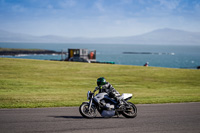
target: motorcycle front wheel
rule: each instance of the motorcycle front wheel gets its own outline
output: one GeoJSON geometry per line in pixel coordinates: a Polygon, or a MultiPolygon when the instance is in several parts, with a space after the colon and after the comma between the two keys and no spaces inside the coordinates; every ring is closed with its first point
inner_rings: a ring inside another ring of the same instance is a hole
{"type": "Polygon", "coordinates": [[[84,102],[84,103],[81,104],[79,108],[79,111],[82,116],[86,118],[92,118],[96,117],[97,113],[97,111],[95,107],[93,106],[92,105],[89,111],[89,103],[84,102]]]}
{"type": "Polygon", "coordinates": [[[125,110],[121,112],[124,117],[129,118],[135,118],[137,115],[137,108],[133,103],[129,102],[128,101],[129,106],[125,106],[124,109],[125,110]]]}

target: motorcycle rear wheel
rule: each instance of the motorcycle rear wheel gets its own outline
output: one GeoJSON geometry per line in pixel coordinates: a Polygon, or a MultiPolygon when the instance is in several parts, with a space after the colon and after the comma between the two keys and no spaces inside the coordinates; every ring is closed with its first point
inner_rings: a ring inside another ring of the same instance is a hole
{"type": "Polygon", "coordinates": [[[121,112],[124,117],[129,118],[135,118],[137,115],[137,108],[133,103],[129,102],[128,101],[129,107],[125,107],[125,110],[121,112]]]}
{"type": "Polygon", "coordinates": [[[97,111],[95,107],[93,106],[92,105],[89,112],[89,103],[84,102],[84,103],[81,104],[79,108],[79,111],[82,116],[86,118],[92,118],[96,117],[97,113],[97,111]]]}

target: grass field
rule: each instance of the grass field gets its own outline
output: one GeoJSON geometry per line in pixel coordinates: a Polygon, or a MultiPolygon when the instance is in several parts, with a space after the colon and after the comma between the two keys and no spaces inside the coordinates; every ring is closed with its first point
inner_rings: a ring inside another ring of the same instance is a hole
{"type": "Polygon", "coordinates": [[[0,108],[7,108],[48,107],[71,106],[79,106],[81,102],[86,101],[86,94],[88,90],[93,90],[96,86],[96,78],[103,76],[121,93],[132,93],[133,95],[131,102],[138,104],[149,103],[165,103],[188,102],[200,102],[200,70],[178,69],[151,67],[117,65],[107,64],[94,64],[71,62],[48,61],[36,60],[14,59],[0,58],[0,108]]]}

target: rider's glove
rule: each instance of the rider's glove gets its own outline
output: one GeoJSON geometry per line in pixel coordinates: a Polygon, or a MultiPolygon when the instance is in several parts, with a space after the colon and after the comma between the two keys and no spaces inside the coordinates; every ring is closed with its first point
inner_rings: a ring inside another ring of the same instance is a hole
{"type": "Polygon", "coordinates": [[[99,87],[96,87],[94,91],[93,92],[93,93],[99,89],[99,87]]]}

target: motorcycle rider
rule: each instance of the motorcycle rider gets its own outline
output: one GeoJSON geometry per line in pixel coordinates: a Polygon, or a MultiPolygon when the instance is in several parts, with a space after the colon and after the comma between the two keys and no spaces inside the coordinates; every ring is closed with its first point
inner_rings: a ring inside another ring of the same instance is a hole
{"type": "Polygon", "coordinates": [[[109,96],[110,97],[115,99],[119,104],[120,106],[122,103],[120,97],[120,93],[108,82],[105,81],[107,80],[103,77],[101,77],[97,79],[97,87],[95,89],[93,93],[95,93],[98,89],[99,91],[99,93],[106,92],[109,96]]]}

